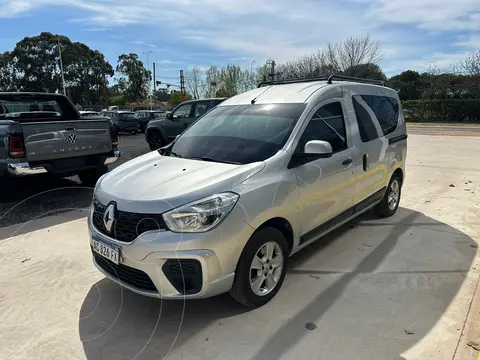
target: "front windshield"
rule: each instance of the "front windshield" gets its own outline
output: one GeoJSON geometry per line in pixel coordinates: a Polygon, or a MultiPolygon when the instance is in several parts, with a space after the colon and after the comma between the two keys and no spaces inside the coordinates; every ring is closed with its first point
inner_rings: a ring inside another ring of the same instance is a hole
{"type": "Polygon", "coordinates": [[[288,139],[295,125],[305,108],[306,104],[270,104],[266,105],[245,105],[221,106],[214,109],[195,123],[177,139],[171,150],[176,154],[184,158],[203,158],[211,161],[226,162],[245,164],[265,160],[276,154],[284,145],[288,139]]]}
{"type": "Polygon", "coordinates": [[[119,116],[119,118],[123,120],[123,119],[127,120],[130,119],[134,119],[134,113],[120,113],[119,116]]]}

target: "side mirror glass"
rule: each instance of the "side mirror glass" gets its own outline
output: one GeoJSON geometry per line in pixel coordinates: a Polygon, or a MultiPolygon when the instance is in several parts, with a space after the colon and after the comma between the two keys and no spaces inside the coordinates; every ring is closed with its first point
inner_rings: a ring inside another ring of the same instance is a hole
{"type": "Polygon", "coordinates": [[[308,142],[307,142],[304,149],[304,153],[307,154],[317,155],[320,157],[329,157],[332,155],[333,151],[331,146],[329,142],[320,140],[313,140],[308,142]]]}

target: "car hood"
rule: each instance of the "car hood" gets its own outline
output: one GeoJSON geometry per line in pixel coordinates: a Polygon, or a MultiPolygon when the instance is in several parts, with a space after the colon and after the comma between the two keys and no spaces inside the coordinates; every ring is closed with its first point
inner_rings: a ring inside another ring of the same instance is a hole
{"type": "Polygon", "coordinates": [[[94,197],[105,205],[112,201],[116,201],[118,209],[138,213],[161,213],[171,209],[216,193],[230,191],[236,186],[257,173],[263,169],[264,163],[260,162],[244,165],[237,165],[185,159],[160,155],[157,150],[127,162],[108,173],[98,182],[94,197]]]}

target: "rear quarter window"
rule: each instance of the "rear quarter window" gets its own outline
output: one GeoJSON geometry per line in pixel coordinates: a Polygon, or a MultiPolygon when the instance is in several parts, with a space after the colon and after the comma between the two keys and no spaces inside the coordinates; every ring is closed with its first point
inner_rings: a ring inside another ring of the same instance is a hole
{"type": "Polygon", "coordinates": [[[352,99],[356,115],[362,141],[367,142],[375,139],[381,136],[387,135],[393,132],[398,127],[399,113],[399,104],[397,99],[391,97],[374,95],[354,95],[352,99]],[[375,119],[369,114],[368,108],[374,113],[375,119]]]}

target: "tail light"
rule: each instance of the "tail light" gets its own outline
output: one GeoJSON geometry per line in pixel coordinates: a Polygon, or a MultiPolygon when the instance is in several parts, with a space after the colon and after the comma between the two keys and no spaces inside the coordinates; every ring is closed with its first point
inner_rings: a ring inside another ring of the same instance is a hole
{"type": "Polygon", "coordinates": [[[23,137],[20,135],[11,135],[9,139],[9,154],[11,158],[24,158],[25,156],[25,147],[23,137]]]}

